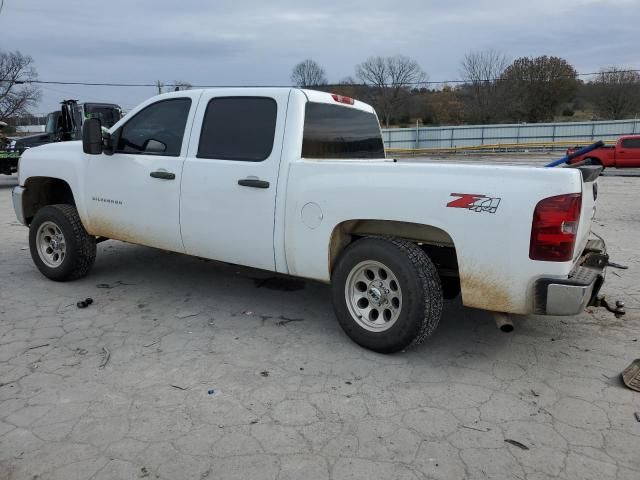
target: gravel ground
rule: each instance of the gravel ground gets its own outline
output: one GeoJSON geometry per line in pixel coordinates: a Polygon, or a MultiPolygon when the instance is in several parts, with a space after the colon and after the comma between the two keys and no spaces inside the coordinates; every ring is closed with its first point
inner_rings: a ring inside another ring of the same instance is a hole
{"type": "Polygon", "coordinates": [[[27,247],[27,230],[15,221],[9,195],[16,177],[0,177],[0,480],[17,479],[368,479],[603,479],[636,480],[640,477],[640,423],[633,414],[640,411],[640,394],[624,388],[618,375],[640,352],[640,258],[638,254],[640,179],[615,176],[602,177],[596,231],[606,236],[613,260],[630,266],[629,270],[610,270],[604,292],[627,302],[628,314],[621,320],[601,309],[574,317],[517,317],[513,334],[498,332],[489,313],[463,308],[457,300],[447,303],[439,329],[423,346],[387,357],[361,349],[347,339],[334,319],[328,286],[270,277],[265,273],[118,242],[100,243],[96,265],[88,277],[72,283],[52,283],[35,271],[27,247]],[[95,301],[88,309],[77,309],[76,302],[89,296],[95,301]]]}

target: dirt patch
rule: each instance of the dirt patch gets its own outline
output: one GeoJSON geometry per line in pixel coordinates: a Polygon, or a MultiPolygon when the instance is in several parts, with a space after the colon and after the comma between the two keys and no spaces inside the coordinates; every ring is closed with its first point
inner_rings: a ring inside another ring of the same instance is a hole
{"type": "Polygon", "coordinates": [[[463,274],[460,279],[463,301],[465,306],[501,312],[511,312],[514,305],[509,293],[505,287],[508,282],[504,279],[496,281],[486,274],[463,274]]]}

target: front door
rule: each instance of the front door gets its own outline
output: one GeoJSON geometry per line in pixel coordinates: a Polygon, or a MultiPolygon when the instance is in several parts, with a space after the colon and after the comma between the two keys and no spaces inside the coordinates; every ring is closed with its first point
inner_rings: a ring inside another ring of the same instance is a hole
{"type": "Polygon", "coordinates": [[[262,90],[260,96],[246,96],[244,89],[204,92],[195,119],[195,125],[202,124],[202,128],[194,129],[193,138],[183,171],[180,213],[183,240],[186,252],[192,255],[270,270],[275,270],[274,251],[274,224],[276,192],[289,89],[262,90]]]}
{"type": "Polygon", "coordinates": [[[618,149],[616,157],[616,166],[622,168],[631,168],[640,167],[640,136],[636,137],[628,138],[621,140],[620,148],[618,149]]]}
{"type": "Polygon", "coordinates": [[[185,94],[153,101],[131,113],[131,117],[115,131],[112,137],[115,143],[113,155],[87,155],[88,167],[87,175],[88,231],[94,235],[180,252],[184,251],[181,240],[179,218],[179,206],[181,173],[189,139],[189,133],[199,94],[180,92],[185,94]]]}

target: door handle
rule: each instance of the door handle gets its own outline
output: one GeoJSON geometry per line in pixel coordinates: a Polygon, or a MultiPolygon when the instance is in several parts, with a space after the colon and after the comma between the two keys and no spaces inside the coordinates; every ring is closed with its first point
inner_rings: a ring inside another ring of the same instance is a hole
{"type": "Polygon", "coordinates": [[[264,189],[269,188],[270,184],[268,181],[266,181],[254,178],[244,178],[246,179],[242,179],[238,180],[238,185],[243,186],[256,188],[260,188],[264,189]]]}
{"type": "Polygon", "coordinates": [[[154,178],[169,180],[174,180],[175,178],[175,174],[171,172],[163,171],[159,170],[161,171],[155,171],[150,173],[150,177],[154,178]]]}

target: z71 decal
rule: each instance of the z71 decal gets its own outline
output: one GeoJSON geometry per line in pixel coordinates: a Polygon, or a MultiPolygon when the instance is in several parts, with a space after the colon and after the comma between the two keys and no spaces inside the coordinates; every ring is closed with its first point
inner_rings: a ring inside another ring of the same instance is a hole
{"type": "Polygon", "coordinates": [[[502,198],[490,197],[484,195],[476,194],[452,193],[449,196],[461,197],[448,203],[447,202],[447,207],[456,208],[462,208],[477,212],[482,212],[495,213],[497,210],[502,198]]]}

